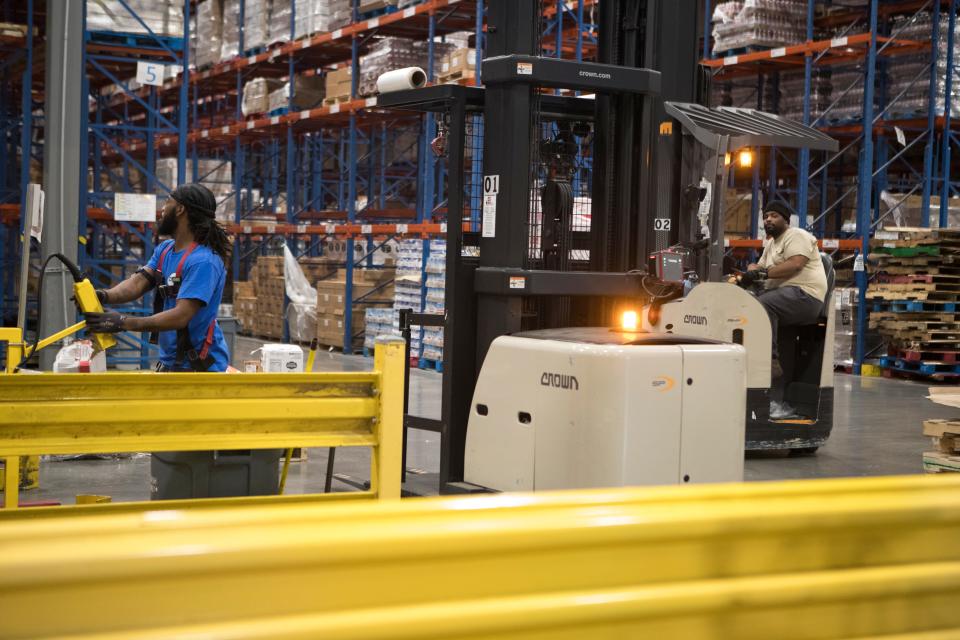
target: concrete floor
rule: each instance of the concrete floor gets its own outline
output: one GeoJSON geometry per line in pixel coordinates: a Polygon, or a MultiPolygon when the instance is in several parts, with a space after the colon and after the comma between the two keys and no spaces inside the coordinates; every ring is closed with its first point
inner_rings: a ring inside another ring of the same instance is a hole
{"type": "MultiPolygon", "coordinates": [[[[836,378],[835,405],[835,425],[830,440],[815,456],[787,458],[780,454],[748,457],[744,478],[749,481],[922,473],[920,453],[929,447],[929,440],[921,435],[922,419],[956,417],[956,411],[933,403],[926,399],[927,385],[910,381],[858,377],[838,374],[836,378]]],[[[58,500],[66,504],[73,503],[76,493],[111,495],[114,501],[148,500],[149,455],[138,455],[122,459],[57,461],[45,461],[41,467],[41,489],[23,493],[23,500],[58,500]]],[[[417,471],[410,477],[418,492],[432,485],[433,476],[417,476],[418,472],[435,475],[439,468],[439,434],[411,430],[408,441],[408,467],[417,471]]],[[[432,418],[439,418],[441,374],[414,369],[411,373],[411,413],[432,418]]],[[[291,464],[287,491],[293,493],[323,491],[327,453],[325,449],[308,449],[307,461],[291,464]]],[[[342,449],[336,455],[334,490],[352,491],[351,483],[361,482],[368,478],[369,451],[365,449],[342,449]]],[[[372,359],[329,352],[318,354],[315,371],[362,371],[372,366],[372,359]]],[[[236,347],[236,361],[248,358],[251,351],[259,346],[259,341],[241,337],[236,347]]]]}

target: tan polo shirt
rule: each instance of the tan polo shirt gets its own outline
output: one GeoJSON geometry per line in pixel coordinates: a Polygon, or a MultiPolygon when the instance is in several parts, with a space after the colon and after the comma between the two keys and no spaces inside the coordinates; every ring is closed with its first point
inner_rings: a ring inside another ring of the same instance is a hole
{"type": "Polygon", "coordinates": [[[776,239],[767,239],[764,243],[764,250],[758,263],[760,267],[769,268],[782,263],[790,257],[801,255],[808,258],[806,265],[798,274],[788,279],[766,279],[765,288],[769,289],[784,286],[796,286],[816,299],[824,301],[827,290],[827,282],[816,239],[811,233],[799,228],[789,227],[776,239]]]}

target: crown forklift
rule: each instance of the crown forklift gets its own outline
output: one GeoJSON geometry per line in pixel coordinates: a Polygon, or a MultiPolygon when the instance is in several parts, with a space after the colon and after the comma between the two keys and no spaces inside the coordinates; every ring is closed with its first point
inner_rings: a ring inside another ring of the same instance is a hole
{"type": "MultiPolygon", "coordinates": [[[[443,326],[444,348],[441,419],[406,416],[405,426],[441,433],[440,493],[734,481],[742,479],[744,448],[752,448],[749,416],[766,421],[766,408],[756,413],[770,385],[770,327],[761,305],[740,287],[722,282],[723,221],[719,219],[725,151],[747,134],[751,144],[770,144],[827,148],[836,144],[814,131],[767,114],[745,111],[723,118],[700,106],[706,79],[699,69],[698,1],[606,0],[598,6],[600,35],[597,63],[540,57],[542,2],[493,0],[488,5],[486,57],[481,65],[484,88],[441,85],[380,95],[378,107],[435,113],[440,133],[431,148],[445,157],[447,229],[445,314],[403,313],[401,327],[443,326]],[[713,331],[729,315],[730,299],[751,323],[735,332],[713,331]],[[704,307],[706,322],[691,329],[673,316],[704,307]],[[468,192],[482,184],[482,213],[472,219],[468,192]],[[651,255],[658,266],[653,274],[646,270],[651,255]]],[[[786,444],[792,437],[760,435],[768,443],[786,444]]]]}

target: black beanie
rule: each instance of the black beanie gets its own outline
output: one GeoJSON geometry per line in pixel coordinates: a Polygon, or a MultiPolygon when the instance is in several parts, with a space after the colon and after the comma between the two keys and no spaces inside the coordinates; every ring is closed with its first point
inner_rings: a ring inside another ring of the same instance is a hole
{"type": "Polygon", "coordinates": [[[785,202],[778,200],[774,200],[763,207],[763,213],[771,212],[775,212],[781,216],[787,223],[789,226],[791,217],[791,210],[785,202]]]}
{"type": "Polygon", "coordinates": [[[201,213],[211,218],[215,217],[217,203],[214,194],[205,186],[195,183],[178,186],[171,194],[171,198],[188,209],[194,211],[201,213]]]}

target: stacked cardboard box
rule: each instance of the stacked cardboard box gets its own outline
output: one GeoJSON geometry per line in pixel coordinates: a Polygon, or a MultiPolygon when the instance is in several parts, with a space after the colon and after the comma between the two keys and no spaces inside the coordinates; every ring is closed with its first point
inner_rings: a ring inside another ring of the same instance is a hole
{"type": "Polygon", "coordinates": [[[445,56],[441,59],[438,77],[439,83],[455,83],[461,80],[474,79],[476,76],[476,50],[471,48],[458,48],[445,56]]]}
{"type": "Polygon", "coordinates": [[[292,100],[290,96],[290,82],[285,82],[279,87],[269,92],[268,99],[268,112],[273,112],[280,109],[285,109],[292,104],[292,109],[301,110],[310,109],[319,105],[324,97],[324,79],[318,76],[308,76],[297,75],[294,80],[292,100]]]}
{"type": "Polygon", "coordinates": [[[233,308],[234,314],[240,323],[242,330],[247,333],[252,333],[252,329],[255,322],[256,314],[256,290],[254,281],[235,281],[233,284],[233,308]]]}
{"type": "Polygon", "coordinates": [[[325,79],[325,96],[324,104],[332,104],[349,100],[351,94],[352,80],[352,69],[349,64],[340,68],[327,72],[325,79]]]}
{"type": "Polygon", "coordinates": [[[283,260],[283,256],[262,256],[257,259],[254,271],[254,277],[256,296],[255,316],[251,328],[252,334],[275,339],[282,339],[284,322],[283,313],[283,308],[285,288],[283,260]]]}
{"type": "Polygon", "coordinates": [[[346,296],[346,276],[343,270],[339,270],[333,278],[322,280],[317,283],[317,338],[321,344],[343,348],[344,344],[346,308],[351,308],[351,323],[350,334],[355,338],[359,338],[364,330],[364,310],[367,306],[388,303],[392,300],[394,269],[355,269],[354,273],[351,300],[360,302],[352,305],[346,296]]]}
{"type": "Polygon", "coordinates": [[[328,278],[337,268],[337,263],[329,257],[300,257],[298,262],[308,281],[312,285],[321,280],[328,278]]]}

